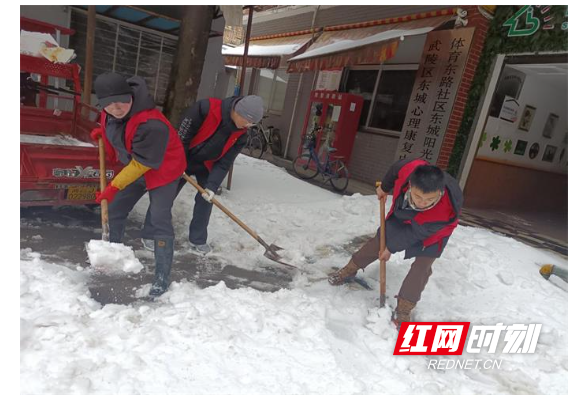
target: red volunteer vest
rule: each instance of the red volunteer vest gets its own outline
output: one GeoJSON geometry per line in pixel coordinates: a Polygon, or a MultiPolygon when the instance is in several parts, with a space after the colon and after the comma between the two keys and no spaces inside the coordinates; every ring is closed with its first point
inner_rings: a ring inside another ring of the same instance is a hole
{"type": "MultiPolygon", "coordinates": [[[[222,100],[214,98],[209,99],[210,106],[208,114],[197,133],[189,144],[189,150],[210,138],[216,131],[222,120],[222,115],[221,104],[222,100]]],[[[242,135],[246,133],[246,129],[243,129],[232,132],[224,146],[221,154],[217,159],[204,161],[205,166],[209,172],[211,171],[215,162],[222,158],[226,153],[237,141],[242,135]]]]}
{"type": "MultiPolygon", "coordinates": [[[[183,146],[176,131],[164,115],[158,109],[148,109],[140,112],[131,117],[126,124],[125,131],[125,147],[130,154],[132,153],[132,142],[139,125],[153,119],[159,120],[167,125],[169,138],[163,160],[158,169],[150,169],[144,175],[147,189],[150,190],[167,184],[175,180],[183,174],[186,168],[186,160],[183,146]]],[[[101,120],[102,136],[109,159],[113,162],[117,162],[118,160],[115,149],[109,141],[105,132],[106,120],[106,112],[102,111],[101,116],[101,120]]]]}
{"type": "MultiPolygon", "coordinates": [[[[439,241],[440,245],[443,238],[450,236],[459,222],[447,191],[446,190],[440,201],[431,209],[424,211],[418,212],[414,219],[417,223],[422,224],[432,222],[448,222],[455,218],[455,220],[444,227],[434,234],[423,241],[423,246],[427,247],[439,241]]],[[[409,187],[404,187],[414,169],[421,165],[428,165],[428,162],[421,160],[416,160],[408,163],[400,169],[397,179],[394,184],[392,205],[386,217],[387,220],[394,213],[394,200],[398,198],[401,190],[405,193],[409,187]]],[[[411,225],[410,220],[403,222],[411,225]]]]}

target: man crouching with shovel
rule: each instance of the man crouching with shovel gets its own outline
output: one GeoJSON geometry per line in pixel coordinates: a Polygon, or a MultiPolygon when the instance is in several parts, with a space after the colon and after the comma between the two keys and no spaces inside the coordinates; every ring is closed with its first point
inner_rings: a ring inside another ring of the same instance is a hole
{"type": "Polygon", "coordinates": [[[432,272],[432,265],[436,258],[440,257],[457,223],[463,200],[462,192],[456,180],[447,173],[423,160],[401,160],[392,165],[377,190],[378,199],[384,198],[392,191],[393,203],[385,222],[385,231],[386,247],[383,252],[379,252],[379,232],[356,252],[345,267],[329,275],[329,282],[333,285],[341,285],[377,259],[388,261],[393,253],[405,251],[405,259],[416,258],[403,282],[397,297],[397,306],[392,319],[399,330],[401,322],[410,322],[411,312],[418,302],[432,272]]]}
{"type": "Polygon", "coordinates": [[[97,77],[94,86],[100,105],[103,109],[101,115],[101,127],[94,130],[91,135],[95,141],[103,140],[107,154],[112,162],[120,161],[125,166],[101,192],[97,192],[96,201],[108,200],[109,241],[122,243],[124,234],[126,218],[135,205],[145,193],[149,192],[151,215],[151,223],[148,234],[155,239],[155,278],[149,293],[150,298],[158,296],[167,291],[174,251],[174,233],[171,210],[176,194],[179,181],[186,167],[186,161],[183,147],[174,128],[161,112],[156,109],[156,105],[149,93],[145,81],[137,76],[127,79],[116,73],[104,73],[97,77]]]}

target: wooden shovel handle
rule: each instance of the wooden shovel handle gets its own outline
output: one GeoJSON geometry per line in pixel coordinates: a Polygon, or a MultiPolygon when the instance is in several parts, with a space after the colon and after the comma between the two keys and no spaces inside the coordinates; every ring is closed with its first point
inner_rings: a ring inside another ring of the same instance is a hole
{"type": "MultiPolygon", "coordinates": [[[[380,253],[386,249],[385,228],[385,207],[386,199],[384,196],[380,201],[380,253]]],[[[380,307],[384,307],[385,303],[386,293],[386,261],[380,260],[380,307]]],[[[380,187],[382,182],[377,182],[375,187],[380,187]]]]}
{"type": "MultiPolygon", "coordinates": [[[[100,138],[98,139],[99,157],[100,179],[100,190],[104,191],[107,184],[106,179],[105,153],[103,140],[100,138]]],[[[105,198],[100,202],[101,208],[102,235],[102,240],[109,241],[108,209],[108,202],[105,198]]]]}

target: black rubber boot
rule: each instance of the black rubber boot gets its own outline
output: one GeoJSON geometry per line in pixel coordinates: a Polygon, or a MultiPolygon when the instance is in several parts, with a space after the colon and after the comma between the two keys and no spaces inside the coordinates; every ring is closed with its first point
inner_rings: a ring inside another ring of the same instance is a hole
{"type": "Polygon", "coordinates": [[[151,288],[149,294],[150,297],[157,297],[163,294],[167,289],[169,285],[169,277],[173,260],[174,246],[174,241],[173,237],[154,237],[155,246],[154,250],[155,260],[155,277],[151,288]]]}

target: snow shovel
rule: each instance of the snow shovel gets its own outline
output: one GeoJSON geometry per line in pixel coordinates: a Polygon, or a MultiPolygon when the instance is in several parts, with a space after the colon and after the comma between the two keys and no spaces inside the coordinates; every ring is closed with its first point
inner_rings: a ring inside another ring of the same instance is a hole
{"type": "MultiPolygon", "coordinates": [[[[259,243],[264,247],[266,251],[264,254],[265,257],[273,261],[294,269],[299,269],[294,266],[281,261],[282,257],[276,252],[283,249],[282,248],[274,244],[269,245],[254,231],[245,224],[225,207],[214,197],[211,202],[216,206],[248,233],[259,243]]],[[[183,178],[198,190],[201,195],[207,192],[191,177],[184,173],[183,178]]]]}
{"type": "MultiPolygon", "coordinates": [[[[380,199],[380,253],[386,249],[385,234],[385,209],[386,197],[380,199]]],[[[380,307],[384,307],[385,303],[386,295],[386,261],[380,259],[380,307]]],[[[380,187],[382,182],[376,182],[376,187],[380,187]]]]}
{"type": "MultiPolygon", "coordinates": [[[[99,154],[100,180],[100,189],[103,193],[106,187],[106,178],[105,155],[104,144],[102,138],[99,138],[98,142],[99,154]]],[[[108,201],[105,199],[103,199],[100,204],[101,208],[102,234],[102,241],[109,241],[108,206],[108,201]]]]}

